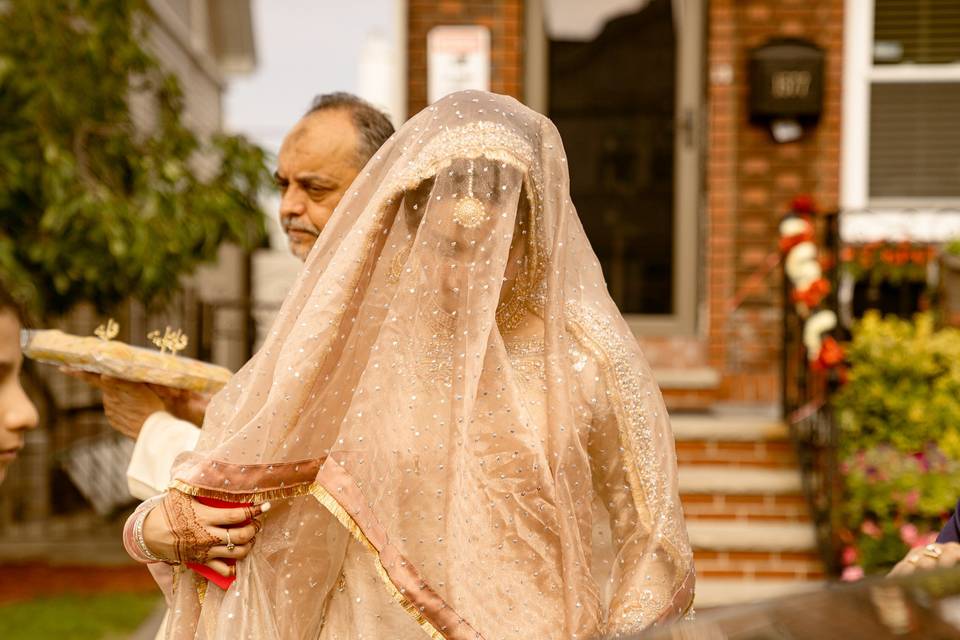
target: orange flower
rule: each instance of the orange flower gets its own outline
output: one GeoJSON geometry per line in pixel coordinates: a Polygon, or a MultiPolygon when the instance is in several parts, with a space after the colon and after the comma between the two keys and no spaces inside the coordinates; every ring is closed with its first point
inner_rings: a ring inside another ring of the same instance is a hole
{"type": "Polygon", "coordinates": [[[843,348],[833,337],[827,335],[823,340],[820,352],[817,359],[812,364],[816,370],[825,370],[835,367],[843,362],[845,356],[843,348]]]}
{"type": "Polygon", "coordinates": [[[803,303],[808,309],[812,309],[818,305],[831,290],[831,285],[826,279],[821,278],[811,283],[805,290],[796,290],[792,292],[792,298],[795,303],[803,303]]]}

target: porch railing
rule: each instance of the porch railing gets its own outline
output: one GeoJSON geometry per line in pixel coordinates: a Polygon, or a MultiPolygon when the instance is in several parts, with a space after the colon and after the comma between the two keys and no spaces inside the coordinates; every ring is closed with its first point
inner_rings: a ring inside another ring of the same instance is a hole
{"type": "MultiPolygon", "coordinates": [[[[818,547],[825,568],[830,575],[839,575],[839,547],[836,537],[835,516],[838,499],[837,427],[830,400],[839,384],[837,369],[816,370],[812,367],[803,339],[805,316],[801,314],[791,298],[792,288],[784,269],[783,309],[782,402],[783,412],[802,472],[803,485],[816,531],[818,547]]],[[[840,239],[838,212],[817,216],[815,241],[824,265],[824,277],[831,283],[831,291],[821,305],[839,314],[838,304],[840,239]]]]}

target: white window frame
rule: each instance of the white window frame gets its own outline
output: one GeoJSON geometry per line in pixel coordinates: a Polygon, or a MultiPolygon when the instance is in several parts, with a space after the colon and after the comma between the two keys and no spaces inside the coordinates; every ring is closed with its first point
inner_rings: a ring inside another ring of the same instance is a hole
{"type": "Polygon", "coordinates": [[[960,210],[960,198],[871,198],[869,194],[869,143],[871,86],[877,82],[903,82],[960,82],[960,63],[946,64],[922,64],[874,65],[873,60],[875,0],[845,0],[844,15],[844,53],[842,110],[841,177],[840,205],[845,212],[870,211],[935,213],[945,209],[960,210]]]}

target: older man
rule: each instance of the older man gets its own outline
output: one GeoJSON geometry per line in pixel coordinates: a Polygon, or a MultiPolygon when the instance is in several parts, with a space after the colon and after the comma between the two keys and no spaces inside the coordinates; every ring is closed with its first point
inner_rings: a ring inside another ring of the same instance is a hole
{"type": "MultiPolygon", "coordinates": [[[[347,93],[338,92],[317,96],[308,111],[286,136],[280,149],[275,179],[281,193],[279,216],[292,253],[304,261],[346,190],[366,163],[394,131],[387,116],[360,98],[347,93]]],[[[194,395],[113,379],[85,377],[102,389],[105,412],[111,425],[120,432],[137,440],[128,474],[128,483],[133,496],[145,499],[166,489],[173,460],[181,451],[194,449],[207,401],[194,395]]]]}

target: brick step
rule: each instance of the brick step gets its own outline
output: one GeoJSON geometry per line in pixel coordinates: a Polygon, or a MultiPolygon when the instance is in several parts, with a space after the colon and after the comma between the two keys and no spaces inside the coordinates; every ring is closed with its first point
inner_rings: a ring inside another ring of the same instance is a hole
{"type": "Polygon", "coordinates": [[[694,557],[698,578],[728,578],[751,579],[755,578],[804,580],[811,579],[825,579],[825,572],[819,556],[813,552],[725,551],[713,551],[701,550],[695,552],[694,557]]]}
{"type": "Polygon", "coordinates": [[[771,469],[702,464],[704,465],[683,465],[679,468],[678,479],[681,494],[764,495],[798,495],[802,493],[802,478],[799,470],[795,468],[771,469]]]}
{"type": "Polygon", "coordinates": [[[732,552],[787,552],[814,553],[816,549],[815,531],[812,524],[800,522],[769,522],[701,520],[693,519],[686,522],[691,545],[695,551],[732,552]]]}
{"type": "Polygon", "coordinates": [[[764,578],[752,579],[734,578],[702,577],[698,576],[696,583],[695,610],[701,610],[713,607],[753,602],[792,595],[821,588],[825,582],[820,580],[807,580],[764,578]]]}
{"type": "Polygon", "coordinates": [[[757,442],[739,441],[690,440],[676,441],[676,449],[678,464],[685,465],[722,464],[730,466],[770,468],[795,468],[797,463],[793,445],[785,441],[761,441],[757,442]]]}
{"type": "Polygon", "coordinates": [[[742,495],[729,495],[702,493],[689,493],[681,495],[686,520],[718,520],[810,522],[810,515],[808,505],[804,496],[797,494],[780,495],[766,494],[742,495]]]}

